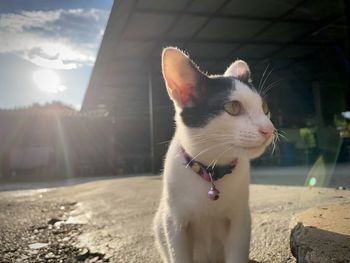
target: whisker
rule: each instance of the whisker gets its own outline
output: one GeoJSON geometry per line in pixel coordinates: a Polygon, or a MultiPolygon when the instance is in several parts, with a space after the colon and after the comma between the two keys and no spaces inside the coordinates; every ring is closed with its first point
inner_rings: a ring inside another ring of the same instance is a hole
{"type": "Polygon", "coordinates": [[[277,146],[276,146],[278,141],[280,141],[280,134],[279,134],[277,129],[275,129],[273,135],[274,133],[274,137],[271,145],[272,146],[271,155],[272,156],[275,152],[277,146]]]}
{"type": "Polygon", "coordinates": [[[278,80],[277,80],[271,83],[263,90],[261,94],[263,95],[261,96],[265,96],[268,92],[269,91],[273,88],[277,86],[277,84],[283,80],[284,79],[280,79],[278,80]]]}
{"type": "Polygon", "coordinates": [[[273,146],[271,153],[271,157],[275,152],[276,147],[276,143],[275,140],[272,144],[272,148],[273,146]]]}
{"type": "Polygon", "coordinates": [[[275,136],[270,146],[271,147],[271,151],[270,155],[272,156],[274,154],[276,145],[276,138],[275,136]]]}
{"type": "Polygon", "coordinates": [[[221,144],[216,144],[210,147],[208,147],[201,151],[196,155],[187,163],[186,167],[188,167],[191,162],[199,156],[204,153],[210,150],[211,149],[215,148],[216,147],[222,146],[223,145],[227,143],[223,143],[221,144]]]}
{"type": "Polygon", "coordinates": [[[214,169],[218,161],[223,155],[224,154],[228,151],[232,149],[233,147],[233,145],[230,146],[217,157],[216,160],[215,159],[208,165],[209,168],[212,162],[212,170],[213,169],[214,169]],[[213,162],[214,160],[216,161],[214,162],[213,162]]]}
{"type": "Polygon", "coordinates": [[[266,77],[262,84],[261,88],[262,92],[264,90],[264,86],[269,77],[273,71],[273,68],[272,68],[266,77]]]}
{"type": "Polygon", "coordinates": [[[268,64],[264,71],[259,83],[258,88],[259,92],[257,93],[261,94],[261,83],[267,70],[268,69],[270,64],[268,64]]]}
{"type": "Polygon", "coordinates": [[[286,141],[289,141],[289,139],[285,136],[281,134],[279,134],[280,137],[286,141]]]}
{"type": "Polygon", "coordinates": [[[275,134],[276,139],[276,143],[278,141],[279,143],[280,139],[280,136],[277,131],[275,134]]]}
{"type": "MultiPolygon", "coordinates": [[[[197,139],[195,138],[199,138],[201,140],[195,140],[196,143],[192,144],[190,144],[191,146],[198,145],[202,144],[206,142],[215,141],[215,139],[219,138],[228,139],[232,139],[232,138],[226,135],[217,133],[218,134],[195,135],[190,137],[197,139]]],[[[158,145],[165,144],[171,142],[171,140],[167,140],[165,141],[164,141],[157,143],[158,145]]]]}
{"type": "Polygon", "coordinates": [[[221,141],[221,140],[225,140],[225,138],[224,138],[220,140],[217,139],[219,138],[208,138],[206,139],[198,140],[193,143],[188,144],[191,146],[197,146],[202,145],[206,143],[217,143],[221,141]]]}
{"type": "Polygon", "coordinates": [[[199,140],[195,140],[194,143],[189,144],[192,146],[200,145],[209,142],[218,143],[216,142],[227,141],[234,139],[235,138],[231,135],[217,134],[219,135],[210,135],[207,137],[200,138],[199,140]]]}
{"type": "Polygon", "coordinates": [[[278,131],[278,133],[279,137],[280,137],[285,140],[288,141],[289,140],[287,136],[284,134],[280,132],[282,131],[278,131]]]}
{"type": "Polygon", "coordinates": [[[281,138],[286,141],[288,141],[288,138],[282,133],[286,133],[285,132],[281,130],[275,129],[274,134],[274,138],[271,144],[272,148],[271,153],[272,156],[274,154],[277,147],[277,142],[281,141],[281,138]]]}
{"type": "Polygon", "coordinates": [[[166,140],[168,141],[163,141],[158,143],[158,145],[165,144],[171,142],[171,140],[166,140]]]}
{"type": "Polygon", "coordinates": [[[286,132],[280,129],[279,128],[278,132],[283,134],[286,135],[286,132]]]}
{"type": "Polygon", "coordinates": [[[221,137],[226,137],[227,135],[222,134],[218,133],[216,134],[212,133],[214,134],[198,135],[191,136],[192,139],[211,139],[221,137]]]}

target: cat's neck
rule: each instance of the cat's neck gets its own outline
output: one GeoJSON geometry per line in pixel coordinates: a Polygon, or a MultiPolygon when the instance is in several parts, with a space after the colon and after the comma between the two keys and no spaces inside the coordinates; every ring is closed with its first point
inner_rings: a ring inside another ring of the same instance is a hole
{"type": "Polygon", "coordinates": [[[178,146],[183,148],[189,156],[190,156],[195,160],[204,164],[205,165],[225,165],[229,164],[232,160],[249,159],[242,156],[238,150],[236,151],[229,150],[229,148],[233,148],[229,145],[219,144],[213,140],[206,140],[199,136],[192,136],[185,130],[178,127],[175,134],[175,140],[177,140],[178,146]]]}

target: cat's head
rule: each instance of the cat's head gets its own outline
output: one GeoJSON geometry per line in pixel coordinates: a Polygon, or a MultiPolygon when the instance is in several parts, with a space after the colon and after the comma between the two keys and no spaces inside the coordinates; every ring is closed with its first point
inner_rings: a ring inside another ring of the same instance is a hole
{"type": "Polygon", "coordinates": [[[177,130],[184,148],[195,155],[200,151],[204,151],[198,159],[206,162],[205,156],[220,155],[218,163],[227,161],[233,157],[244,156],[250,159],[260,156],[268,145],[273,141],[275,129],[270,120],[270,112],[265,101],[252,86],[249,67],[244,61],[238,60],[231,64],[223,75],[209,76],[201,72],[188,56],[176,48],[171,47],[164,49],[162,56],[162,69],[168,93],[175,105],[177,130]]]}

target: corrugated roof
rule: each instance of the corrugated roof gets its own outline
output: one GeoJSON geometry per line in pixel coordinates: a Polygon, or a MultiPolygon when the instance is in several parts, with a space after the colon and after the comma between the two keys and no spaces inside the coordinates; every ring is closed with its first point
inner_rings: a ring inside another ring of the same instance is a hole
{"type": "MultiPolygon", "coordinates": [[[[104,105],[108,110],[116,115],[131,116],[142,118],[148,114],[147,86],[148,71],[152,69],[156,86],[162,86],[160,72],[160,55],[163,47],[173,45],[186,50],[202,69],[215,73],[221,73],[229,63],[238,58],[246,59],[250,65],[256,79],[261,76],[268,63],[273,64],[275,72],[288,70],[291,64],[299,63],[299,68],[305,64],[304,74],[312,78],[312,74],[319,74],[317,54],[323,49],[335,43],[342,48],[344,47],[348,29],[344,12],[344,1],[290,0],[279,1],[275,0],[247,0],[243,1],[233,0],[184,0],[176,1],[154,0],[141,0],[137,1],[121,0],[114,4],[83,105],[84,111],[97,109],[98,105],[104,105]]],[[[157,90],[160,100],[154,101],[164,108],[168,102],[162,103],[161,99],[166,97],[165,91],[157,90]]]]}

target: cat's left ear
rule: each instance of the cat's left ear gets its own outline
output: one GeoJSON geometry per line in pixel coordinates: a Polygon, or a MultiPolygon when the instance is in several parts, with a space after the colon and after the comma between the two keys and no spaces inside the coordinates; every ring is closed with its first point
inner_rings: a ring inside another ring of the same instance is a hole
{"type": "Polygon", "coordinates": [[[200,81],[204,76],[198,69],[196,65],[192,62],[188,56],[178,49],[173,47],[169,47],[164,49],[162,55],[162,69],[168,93],[170,97],[178,107],[183,108],[189,105],[193,102],[193,98],[197,97],[199,92],[199,85],[200,81]]]}
{"type": "Polygon", "coordinates": [[[224,76],[230,76],[235,77],[245,82],[250,82],[251,80],[251,73],[248,65],[245,61],[241,60],[236,60],[235,62],[230,65],[226,71],[225,70],[224,76]]]}

